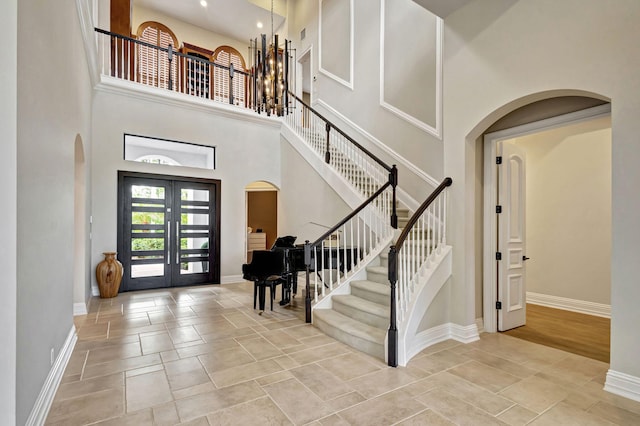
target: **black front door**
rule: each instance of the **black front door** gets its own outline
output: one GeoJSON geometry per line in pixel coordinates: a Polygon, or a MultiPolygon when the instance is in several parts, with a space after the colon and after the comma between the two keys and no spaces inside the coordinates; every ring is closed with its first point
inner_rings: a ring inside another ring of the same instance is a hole
{"type": "Polygon", "coordinates": [[[216,283],[220,282],[219,261],[220,182],[216,180],[196,179],[126,172],[119,172],[118,257],[125,269],[121,290],[127,291],[178,286],[216,283]]]}

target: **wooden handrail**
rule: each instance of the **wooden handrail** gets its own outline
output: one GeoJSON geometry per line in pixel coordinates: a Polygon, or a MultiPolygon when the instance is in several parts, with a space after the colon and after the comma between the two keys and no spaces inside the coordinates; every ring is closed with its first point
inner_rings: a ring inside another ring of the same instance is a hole
{"type": "MultiPolygon", "coordinates": [[[[168,53],[170,48],[165,48],[143,41],[130,37],[104,30],[97,27],[93,29],[98,33],[135,43],[136,44],[168,53]]],[[[198,61],[198,62],[227,70],[232,68],[194,56],[189,55],[179,52],[173,47],[170,54],[189,59],[191,61],[198,61]]],[[[250,74],[245,71],[234,69],[233,72],[249,76],[250,74]]]]}
{"type": "Polygon", "coordinates": [[[403,245],[411,230],[420,217],[424,212],[428,208],[444,189],[452,184],[452,180],[450,177],[446,177],[441,183],[429,196],[423,203],[416,211],[409,220],[398,238],[395,243],[392,247],[395,247],[396,251],[400,251],[403,245]]]}

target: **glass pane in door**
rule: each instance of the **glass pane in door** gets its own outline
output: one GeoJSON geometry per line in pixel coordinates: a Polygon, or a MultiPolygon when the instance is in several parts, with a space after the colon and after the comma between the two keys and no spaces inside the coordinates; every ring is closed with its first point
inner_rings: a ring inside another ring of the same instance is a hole
{"type": "Polygon", "coordinates": [[[203,273],[209,273],[210,211],[209,189],[205,190],[189,188],[181,188],[180,201],[179,235],[180,255],[180,274],[183,275],[203,273]]]}
{"type": "Polygon", "coordinates": [[[165,188],[152,186],[132,185],[131,190],[131,278],[162,276],[165,274],[165,247],[166,243],[165,220],[166,199],[165,188]]]}

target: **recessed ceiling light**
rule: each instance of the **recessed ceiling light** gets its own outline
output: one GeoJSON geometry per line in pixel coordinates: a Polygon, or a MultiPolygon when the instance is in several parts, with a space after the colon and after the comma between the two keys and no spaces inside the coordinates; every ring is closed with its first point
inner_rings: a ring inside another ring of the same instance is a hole
{"type": "Polygon", "coordinates": [[[205,0],[201,0],[200,3],[202,7],[206,7],[207,5],[207,1],[205,0]]]}
{"type": "Polygon", "coordinates": [[[262,27],[263,29],[263,23],[258,21],[257,24],[257,28],[261,29],[262,27]]]}

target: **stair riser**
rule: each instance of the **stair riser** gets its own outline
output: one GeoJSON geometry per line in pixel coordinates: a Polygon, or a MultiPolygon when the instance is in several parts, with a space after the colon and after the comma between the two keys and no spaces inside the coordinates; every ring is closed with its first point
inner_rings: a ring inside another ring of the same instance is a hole
{"type": "Polygon", "coordinates": [[[384,348],[384,344],[377,344],[351,335],[339,329],[333,327],[326,323],[316,316],[314,319],[314,325],[324,332],[326,334],[360,351],[368,354],[374,357],[384,360],[385,356],[384,348]]]}
{"type": "Polygon", "coordinates": [[[388,275],[370,271],[367,271],[367,280],[383,284],[389,284],[388,275]]]}
{"type": "Polygon", "coordinates": [[[385,330],[389,328],[389,316],[383,317],[360,310],[348,305],[341,303],[337,300],[333,298],[333,309],[338,312],[343,314],[349,317],[369,325],[385,330]]]}
{"type": "Polygon", "coordinates": [[[366,289],[351,287],[351,294],[366,300],[383,305],[388,305],[390,302],[390,296],[378,293],[367,291],[366,289]]]}

